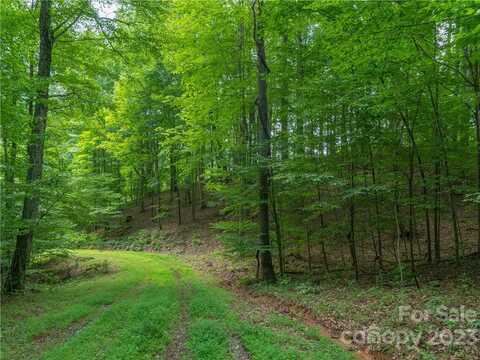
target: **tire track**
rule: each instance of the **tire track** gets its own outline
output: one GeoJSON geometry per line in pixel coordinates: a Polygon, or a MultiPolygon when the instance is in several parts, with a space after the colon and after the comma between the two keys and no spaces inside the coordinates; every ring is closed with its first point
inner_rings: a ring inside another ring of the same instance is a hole
{"type": "Polygon", "coordinates": [[[250,356],[248,352],[245,349],[243,345],[238,337],[234,335],[230,335],[230,352],[234,359],[235,360],[250,360],[250,356]]]}
{"type": "Polygon", "coordinates": [[[176,269],[172,271],[176,281],[177,286],[179,290],[180,314],[177,327],[174,331],[173,336],[165,351],[165,359],[170,360],[181,360],[188,351],[186,346],[187,338],[187,326],[189,318],[188,309],[188,301],[190,297],[190,288],[182,278],[180,272],[176,269]]]}

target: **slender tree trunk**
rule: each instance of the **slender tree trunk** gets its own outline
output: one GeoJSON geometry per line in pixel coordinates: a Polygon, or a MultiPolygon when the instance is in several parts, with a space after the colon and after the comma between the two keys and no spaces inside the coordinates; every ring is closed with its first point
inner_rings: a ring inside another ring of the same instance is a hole
{"type": "MultiPolygon", "coordinates": [[[[374,267],[376,266],[376,262],[379,258],[378,253],[378,247],[377,242],[375,237],[375,233],[373,229],[372,223],[372,219],[371,210],[370,206],[367,206],[366,213],[366,223],[368,232],[370,235],[372,242],[372,247],[375,254],[374,267]]],[[[364,168],[364,185],[366,189],[368,186],[368,172],[369,174],[368,168],[364,168]]]]}
{"type": "Polygon", "coordinates": [[[274,183],[272,180],[271,185],[271,189],[272,207],[273,217],[275,224],[275,228],[277,244],[279,261],[279,270],[281,275],[283,276],[285,271],[284,266],[284,262],[283,245],[281,227],[279,210],[277,204],[277,199],[275,193],[274,183]]]}
{"type": "Polygon", "coordinates": [[[140,181],[140,197],[141,211],[142,213],[145,212],[145,175],[142,170],[140,181]]]}
{"type": "MultiPolygon", "coordinates": [[[[349,210],[350,218],[350,227],[349,238],[350,252],[353,266],[355,274],[355,278],[358,282],[359,278],[359,271],[357,255],[356,247],[355,234],[355,207],[353,195],[350,200],[349,210]]],[[[354,189],[355,184],[354,183],[354,166],[352,160],[350,172],[351,171],[350,178],[351,176],[351,189],[354,189]]]]}
{"type": "MultiPolygon", "coordinates": [[[[240,103],[240,113],[239,130],[237,134],[238,149],[236,149],[239,154],[237,154],[239,165],[246,166],[248,154],[248,126],[247,117],[246,100],[245,73],[245,56],[246,58],[245,49],[246,35],[244,19],[242,18],[238,27],[238,54],[239,52],[238,61],[238,75],[240,83],[239,95],[241,100],[240,103]]],[[[243,0],[240,0],[240,6],[243,6],[243,0]]]]}
{"type": "MultiPolygon", "coordinates": [[[[380,220],[380,213],[379,206],[378,193],[375,188],[374,194],[375,202],[374,200],[375,210],[375,225],[377,238],[376,242],[377,246],[377,250],[376,252],[378,259],[380,270],[383,270],[383,246],[382,239],[379,222],[380,220]]],[[[373,158],[373,152],[371,147],[369,144],[369,155],[372,183],[375,187],[377,185],[375,166],[373,158]]]]}
{"type": "Polygon", "coordinates": [[[170,150],[170,191],[171,201],[175,195],[177,204],[177,224],[180,225],[182,224],[181,203],[181,195],[178,183],[177,169],[176,164],[175,149],[172,147],[170,150]]]}
{"type": "MultiPolygon", "coordinates": [[[[202,209],[206,209],[207,207],[207,198],[204,189],[204,163],[203,156],[200,163],[199,176],[198,180],[200,203],[200,208],[202,209]]],[[[203,150],[202,148],[202,152],[203,154],[203,150]]]]}
{"type": "Polygon", "coordinates": [[[398,202],[398,192],[396,188],[395,190],[394,210],[395,228],[395,235],[396,233],[395,240],[395,256],[400,274],[400,282],[403,287],[404,279],[402,261],[402,257],[400,251],[401,228],[399,219],[398,202]]]}
{"type": "MultiPolygon", "coordinates": [[[[349,241],[349,246],[352,264],[355,274],[355,278],[358,282],[359,278],[359,270],[357,253],[355,231],[355,202],[353,194],[350,198],[349,205],[349,224],[350,226],[348,239],[349,241]]],[[[353,133],[352,118],[353,114],[349,114],[346,108],[344,108],[342,117],[349,116],[348,127],[348,132],[350,144],[349,148],[350,164],[350,189],[353,191],[355,188],[355,175],[354,154],[353,133]]],[[[344,135],[347,135],[346,131],[344,135]]],[[[347,144],[347,141],[344,142],[347,144]]]]}
{"type": "Polygon", "coordinates": [[[154,160],[154,170],[156,178],[156,182],[157,202],[157,209],[156,213],[158,225],[159,230],[160,229],[162,228],[161,215],[161,191],[162,189],[161,176],[159,160],[159,156],[158,155],[160,150],[159,141],[158,137],[155,141],[155,146],[154,153],[155,151],[154,160]]]}
{"type": "MultiPolygon", "coordinates": [[[[325,242],[323,238],[321,241],[321,248],[324,265],[327,272],[329,272],[329,268],[328,259],[326,251],[325,242]]],[[[321,215],[321,219],[323,219],[323,215],[321,215]]]]}
{"type": "Polygon", "coordinates": [[[307,249],[307,255],[308,271],[311,275],[312,269],[312,265],[311,246],[311,232],[307,223],[305,230],[305,233],[307,249]]]}
{"type": "Polygon", "coordinates": [[[53,35],[51,29],[50,9],[51,5],[50,0],[41,0],[40,5],[39,27],[40,39],[39,54],[38,75],[40,83],[32,121],[32,131],[27,150],[28,156],[28,168],[26,181],[32,188],[32,192],[27,192],[24,201],[22,215],[22,219],[26,224],[26,228],[21,231],[17,236],[15,250],[12,258],[10,270],[8,278],[5,284],[5,290],[9,292],[23,289],[25,284],[25,274],[32,246],[33,234],[35,222],[38,218],[40,198],[36,183],[41,179],[43,170],[44,141],[48,112],[49,86],[49,81],[51,69],[53,42],[53,35]]]}
{"type": "MultiPolygon", "coordinates": [[[[342,263],[342,265],[345,269],[346,263],[345,254],[345,250],[342,242],[340,247],[342,263]]],[[[336,209],[334,213],[335,217],[335,222],[338,223],[340,222],[340,218],[339,213],[336,209]]]]}
{"type": "Polygon", "coordinates": [[[192,172],[191,194],[191,211],[192,221],[195,221],[196,219],[196,189],[197,183],[196,179],[197,173],[195,167],[192,172]]]}
{"type": "Polygon", "coordinates": [[[432,261],[432,243],[430,227],[430,216],[428,206],[428,195],[426,175],[424,170],[422,161],[418,147],[417,147],[413,130],[403,113],[399,112],[403,123],[406,128],[411,144],[412,150],[416,156],[417,161],[420,175],[422,182],[422,192],[423,198],[425,205],[425,223],[427,239],[427,258],[429,263],[433,262],[432,261]]]}
{"type": "Polygon", "coordinates": [[[439,207],[440,187],[440,183],[439,179],[440,175],[440,168],[438,159],[434,159],[434,176],[435,180],[434,201],[434,248],[435,262],[439,262],[441,259],[441,247],[440,226],[440,211],[439,207]]]}
{"type": "Polygon", "coordinates": [[[420,288],[416,272],[415,260],[414,255],[414,244],[415,231],[414,227],[415,219],[414,220],[415,212],[413,194],[414,169],[414,153],[413,149],[410,149],[409,162],[408,190],[409,200],[409,245],[411,265],[411,269],[414,276],[415,281],[417,288],[420,288]]]}
{"type": "Polygon", "coordinates": [[[176,171],[175,156],[174,154],[175,150],[173,146],[171,146],[170,149],[169,153],[170,163],[170,202],[172,202],[174,197],[175,194],[176,196],[177,176],[176,171]]]}
{"type": "Polygon", "coordinates": [[[429,93],[434,115],[436,129],[439,139],[439,144],[443,158],[443,162],[448,189],[450,210],[452,230],[454,238],[455,250],[455,257],[457,264],[460,260],[461,236],[455,206],[455,201],[452,183],[451,184],[448,156],[445,143],[445,139],[438,106],[438,86],[435,86],[435,93],[430,86],[429,89],[429,93]]]}
{"type": "Polygon", "coordinates": [[[262,12],[262,0],[255,0],[252,6],[253,13],[254,39],[256,47],[257,57],[257,68],[258,96],[257,100],[258,116],[259,123],[258,127],[259,145],[259,198],[260,202],[259,206],[260,248],[260,259],[262,276],[263,280],[271,282],[276,280],[272,259],[270,247],[269,226],[269,200],[270,174],[268,162],[271,156],[270,131],[268,112],[267,87],[267,77],[269,70],[267,66],[266,59],[263,32],[263,26],[261,18],[262,12]]]}
{"type": "MultiPolygon", "coordinates": [[[[321,239],[321,247],[322,255],[325,267],[327,272],[329,271],[329,268],[327,255],[326,251],[325,242],[323,231],[326,227],[326,225],[323,212],[320,215],[320,225],[322,230],[321,239]]],[[[317,188],[317,196],[319,203],[321,200],[321,195],[320,188],[317,188]]]]}
{"type": "Polygon", "coordinates": [[[296,137],[295,141],[296,145],[295,150],[296,154],[305,154],[304,127],[305,123],[304,114],[304,86],[304,77],[303,50],[303,39],[300,33],[297,37],[297,75],[299,84],[297,85],[296,100],[300,105],[297,105],[296,116],[296,137]]]}
{"type": "MultiPolygon", "coordinates": [[[[289,143],[288,120],[289,106],[287,96],[288,98],[288,80],[284,72],[282,79],[282,89],[280,103],[280,110],[281,140],[281,160],[287,160],[289,156],[289,143]]],[[[288,65],[287,61],[287,57],[285,54],[283,61],[283,71],[286,72],[288,65]]],[[[283,44],[286,47],[288,43],[288,37],[285,33],[282,37],[283,44]]]]}
{"type": "MultiPolygon", "coordinates": [[[[477,89],[476,95],[475,118],[476,133],[477,161],[477,191],[480,195],[480,89],[477,89]]],[[[480,202],[477,205],[477,256],[480,257],[480,202]]],[[[477,65],[478,76],[480,77],[480,65],[477,65]]]]}

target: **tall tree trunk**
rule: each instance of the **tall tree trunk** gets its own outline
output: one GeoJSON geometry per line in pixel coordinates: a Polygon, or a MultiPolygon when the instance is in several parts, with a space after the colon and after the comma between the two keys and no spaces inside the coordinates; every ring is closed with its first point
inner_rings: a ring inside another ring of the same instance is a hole
{"type": "Polygon", "coordinates": [[[435,262],[439,262],[441,259],[441,247],[440,226],[440,211],[439,207],[440,189],[440,183],[439,179],[440,175],[440,169],[439,162],[437,158],[435,158],[434,163],[434,177],[435,181],[434,198],[434,248],[435,262]]]}
{"type": "Polygon", "coordinates": [[[177,177],[176,170],[175,157],[174,153],[175,151],[174,146],[171,146],[169,151],[170,165],[170,202],[174,201],[173,200],[174,195],[176,195],[176,191],[177,177]]]}
{"type": "Polygon", "coordinates": [[[414,242],[415,232],[416,231],[414,227],[415,219],[415,211],[413,194],[414,176],[414,152],[411,147],[409,157],[409,167],[408,184],[409,206],[409,236],[408,234],[409,242],[409,248],[410,254],[411,268],[415,281],[417,288],[420,288],[419,283],[416,272],[415,258],[413,242],[414,242]]]}
{"type": "MultiPolygon", "coordinates": [[[[244,20],[242,17],[238,26],[238,76],[240,84],[239,92],[240,100],[240,113],[239,130],[236,134],[237,147],[235,157],[238,158],[238,164],[241,166],[246,166],[248,155],[247,147],[248,149],[248,136],[247,105],[245,81],[245,67],[246,49],[245,45],[246,39],[246,34],[244,20]]],[[[243,6],[243,0],[240,0],[240,6],[243,6]]]]}
{"type": "Polygon", "coordinates": [[[162,185],[161,180],[161,174],[159,160],[159,156],[160,148],[159,139],[157,138],[154,143],[154,170],[156,179],[157,205],[156,218],[157,216],[158,226],[160,230],[162,228],[161,217],[161,189],[162,185]]]}
{"type": "MultiPolygon", "coordinates": [[[[380,228],[380,215],[379,204],[378,193],[376,189],[374,190],[375,206],[375,224],[377,239],[376,243],[377,245],[377,249],[376,253],[378,258],[379,266],[380,270],[383,270],[383,245],[381,233],[380,228]]],[[[374,162],[373,157],[373,152],[371,147],[369,144],[369,157],[371,172],[372,183],[375,187],[377,183],[376,180],[376,174],[374,162]]]]}
{"type": "Polygon", "coordinates": [[[170,199],[172,202],[174,195],[177,203],[177,222],[180,226],[182,222],[181,209],[181,197],[180,190],[178,184],[178,180],[176,162],[176,155],[175,153],[176,149],[172,146],[170,149],[170,199]]]}
{"type": "Polygon", "coordinates": [[[191,213],[192,221],[195,221],[196,219],[196,192],[197,180],[196,182],[197,172],[195,168],[192,171],[191,193],[191,213]]]}
{"type": "Polygon", "coordinates": [[[304,114],[305,114],[304,107],[304,78],[305,72],[303,60],[303,39],[300,33],[297,37],[297,75],[299,84],[297,86],[296,97],[297,97],[296,101],[301,104],[298,106],[297,104],[296,117],[296,138],[295,140],[296,146],[295,150],[296,154],[305,154],[305,144],[304,127],[305,123],[304,114]]]}
{"type": "Polygon", "coordinates": [[[422,192],[423,198],[425,205],[425,223],[427,239],[427,258],[429,263],[433,262],[432,261],[432,244],[430,228],[430,217],[428,205],[428,197],[427,182],[422,160],[419,150],[416,143],[414,134],[413,130],[413,126],[410,125],[405,116],[401,111],[399,111],[400,117],[403,123],[406,128],[411,144],[412,150],[416,156],[417,161],[420,175],[422,182],[422,192]]]}
{"type": "MultiPolygon", "coordinates": [[[[476,134],[477,160],[477,191],[480,195],[480,88],[478,88],[476,94],[475,118],[476,134]]],[[[477,205],[477,254],[480,258],[480,202],[477,205]]],[[[480,65],[477,64],[478,77],[480,78],[480,65]]]]}
{"type": "Polygon", "coordinates": [[[428,88],[431,102],[434,114],[435,125],[440,147],[441,153],[443,157],[443,162],[448,190],[452,231],[454,236],[455,252],[455,257],[457,264],[460,260],[461,235],[455,206],[455,202],[453,186],[450,177],[450,170],[447,151],[445,141],[445,137],[441,121],[439,107],[438,96],[438,86],[436,82],[434,92],[430,86],[428,88]]]}
{"type": "Polygon", "coordinates": [[[272,259],[270,247],[269,226],[269,198],[270,176],[269,166],[268,162],[271,156],[270,131],[268,112],[267,85],[267,75],[269,71],[266,60],[263,32],[263,25],[261,20],[262,4],[262,0],[255,0],[252,6],[254,31],[253,32],[257,55],[257,72],[258,94],[257,102],[259,126],[258,125],[259,147],[259,198],[260,202],[259,206],[260,248],[260,257],[261,271],[263,280],[272,282],[276,280],[272,259]]]}
{"type": "Polygon", "coordinates": [[[398,198],[398,191],[397,186],[395,186],[394,201],[394,208],[395,230],[395,237],[394,241],[395,253],[395,257],[400,275],[400,283],[403,287],[404,278],[403,271],[402,258],[400,249],[401,231],[401,227],[399,219],[398,198]]]}
{"type": "MultiPolygon", "coordinates": [[[[288,65],[287,58],[286,53],[283,59],[283,69],[284,73],[282,76],[282,89],[280,103],[280,108],[281,142],[281,160],[287,160],[289,156],[289,146],[288,119],[289,109],[288,98],[288,80],[285,73],[287,69],[288,65]]],[[[282,37],[283,45],[287,48],[288,42],[288,35],[284,34],[282,37]]],[[[285,51],[287,54],[287,49],[285,51]]]]}
{"type": "MultiPolygon", "coordinates": [[[[326,227],[326,225],[323,212],[320,215],[320,227],[322,231],[320,236],[321,236],[320,242],[323,260],[327,273],[329,270],[328,260],[326,251],[324,235],[324,231],[323,231],[326,227]]],[[[317,186],[317,197],[319,204],[321,201],[321,193],[320,188],[321,187],[317,186]]]]}
{"type": "Polygon", "coordinates": [[[283,247],[281,227],[280,220],[279,210],[277,204],[277,198],[275,194],[275,189],[273,180],[271,183],[271,194],[272,202],[271,200],[272,208],[272,213],[275,224],[275,228],[277,247],[278,250],[279,266],[280,275],[284,275],[285,270],[284,267],[284,260],[283,247]]]}
{"type": "MultiPolygon", "coordinates": [[[[352,263],[353,268],[355,273],[355,278],[357,282],[359,279],[359,270],[357,252],[356,246],[355,229],[355,200],[353,195],[353,191],[355,188],[355,170],[354,157],[353,130],[352,121],[351,117],[350,117],[348,123],[348,132],[350,144],[350,183],[350,188],[352,192],[349,203],[349,215],[350,229],[348,236],[350,252],[352,263]]],[[[345,118],[347,109],[343,108],[343,118],[345,118]]],[[[353,116],[353,114],[348,114],[347,116],[353,116]]]]}
{"type": "MultiPolygon", "coordinates": [[[[349,210],[350,220],[349,243],[351,258],[355,274],[355,278],[358,282],[359,278],[359,271],[357,255],[356,249],[355,232],[355,205],[353,195],[350,200],[349,210]]],[[[354,180],[354,169],[353,160],[352,160],[350,172],[351,170],[351,182],[350,184],[353,191],[355,185],[354,180]]]]}
{"type": "Polygon", "coordinates": [[[145,206],[145,188],[146,176],[142,169],[140,180],[140,202],[141,206],[140,206],[142,214],[146,209],[145,206]]]}
{"type": "Polygon", "coordinates": [[[51,5],[50,0],[41,0],[40,6],[39,25],[40,40],[39,53],[38,75],[40,82],[32,122],[32,131],[28,146],[28,167],[26,183],[32,187],[32,191],[25,195],[22,215],[22,219],[26,224],[26,228],[21,231],[17,236],[15,250],[12,258],[10,270],[8,278],[5,284],[5,290],[9,292],[23,289],[25,284],[25,274],[32,246],[34,221],[38,219],[40,198],[36,184],[42,177],[45,133],[48,113],[49,85],[49,81],[51,69],[53,42],[53,35],[51,29],[50,9],[51,5]]]}
{"type": "MultiPolygon", "coordinates": [[[[199,193],[200,201],[199,199],[200,205],[200,209],[206,209],[207,207],[207,198],[204,189],[204,164],[203,155],[200,162],[199,174],[198,181],[199,191],[198,189],[199,193]]],[[[202,149],[202,155],[203,153],[203,147],[202,149]]]]}
{"type": "Polygon", "coordinates": [[[306,224],[305,229],[305,235],[307,251],[307,259],[308,271],[310,275],[312,272],[312,264],[311,245],[311,232],[308,224],[306,224]]]}

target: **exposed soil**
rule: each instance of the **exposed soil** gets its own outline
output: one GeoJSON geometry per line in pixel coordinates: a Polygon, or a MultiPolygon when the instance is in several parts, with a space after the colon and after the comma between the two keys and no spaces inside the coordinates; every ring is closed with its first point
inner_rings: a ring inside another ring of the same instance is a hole
{"type": "Polygon", "coordinates": [[[231,335],[230,338],[230,352],[235,360],[250,360],[250,356],[249,355],[238,338],[237,336],[231,335]]]}
{"type": "Polygon", "coordinates": [[[181,360],[188,350],[186,346],[187,336],[188,312],[187,307],[188,301],[187,288],[187,284],[181,279],[181,275],[178,271],[174,270],[173,273],[175,277],[178,287],[180,291],[179,298],[181,308],[180,309],[180,316],[177,324],[177,328],[175,329],[171,340],[165,351],[165,359],[174,360],[181,360]]]}
{"type": "Polygon", "coordinates": [[[224,288],[236,294],[244,301],[252,305],[253,308],[266,314],[273,313],[281,314],[307,325],[317,328],[323,336],[326,336],[346,350],[355,352],[358,358],[364,360],[388,360],[392,358],[379,352],[371,351],[365,347],[359,347],[352,343],[344,340],[340,337],[340,329],[335,327],[336,322],[332,321],[326,321],[315,315],[311,309],[301,304],[268,294],[260,294],[248,288],[239,284],[238,279],[234,280],[235,274],[231,271],[222,271],[222,266],[213,261],[206,262],[192,260],[195,258],[189,258],[191,264],[197,269],[203,272],[214,274],[216,278],[220,280],[220,285],[224,288]]]}

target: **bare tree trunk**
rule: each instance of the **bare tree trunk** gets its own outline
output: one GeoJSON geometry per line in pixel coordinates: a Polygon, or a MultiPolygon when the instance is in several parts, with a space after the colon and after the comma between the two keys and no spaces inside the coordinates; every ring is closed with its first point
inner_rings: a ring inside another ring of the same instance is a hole
{"type": "Polygon", "coordinates": [[[409,170],[408,183],[409,205],[409,245],[411,265],[411,269],[414,276],[415,282],[418,289],[420,287],[416,272],[415,260],[414,255],[414,248],[413,244],[415,235],[415,231],[414,227],[415,219],[414,220],[415,212],[413,194],[414,169],[414,152],[411,147],[409,158],[409,170]]]}
{"type": "Polygon", "coordinates": [[[297,39],[297,60],[296,58],[297,66],[297,75],[299,83],[296,93],[297,100],[300,104],[296,111],[296,129],[295,127],[296,137],[297,137],[294,142],[296,144],[295,149],[295,154],[305,154],[304,123],[305,122],[304,115],[304,111],[302,107],[304,100],[304,82],[305,72],[303,60],[303,40],[301,34],[298,34],[297,39]]]}
{"type": "Polygon", "coordinates": [[[308,267],[308,271],[311,275],[312,269],[312,265],[311,246],[311,241],[310,230],[307,223],[305,231],[307,250],[307,257],[308,267]]]}
{"type": "Polygon", "coordinates": [[[177,203],[177,224],[180,225],[182,224],[181,203],[181,195],[180,190],[178,184],[178,180],[176,163],[175,148],[172,146],[170,149],[170,199],[173,200],[174,195],[177,203]]]}
{"type": "Polygon", "coordinates": [[[439,262],[441,258],[441,249],[440,228],[440,219],[439,208],[440,186],[439,181],[440,173],[440,169],[438,159],[434,159],[434,175],[435,179],[434,202],[434,246],[435,262],[439,262]]]}
{"type": "Polygon", "coordinates": [[[441,151],[443,158],[443,162],[448,189],[451,220],[452,231],[454,236],[455,252],[455,257],[457,264],[460,260],[461,235],[455,206],[455,201],[452,183],[451,184],[448,156],[445,143],[445,138],[441,122],[438,104],[438,87],[436,84],[434,93],[431,87],[428,88],[431,102],[434,114],[435,125],[441,151]]]}
{"type": "Polygon", "coordinates": [[[254,30],[253,32],[257,55],[257,67],[258,97],[257,102],[259,126],[259,151],[260,155],[259,164],[259,198],[260,202],[259,206],[260,248],[260,259],[262,276],[263,280],[273,282],[276,280],[270,248],[269,225],[269,200],[270,174],[268,162],[271,156],[270,131],[268,112],[267,87],[267,82],[266,78],[269,71],[266,61],[263,33],[263,25],[261,20],[262,0],[255,0],[252,5],[254,30]]]}
{"type": "Polygon", "coordinates": [[[272,208],[274,223],[275,221],[275,228],[277,244],[279,261],[279,270],[281,275],[283,275],[285,271],[284,266],[284,261],[283,246],[281,229],[280,220],[279,209],[278,211],[277,201],[275,193],[274,183],[272,180],[271,185],[272,208]]]}
{"type": "MultiPolygon", "coordinates": [[[[477,91],[476,98],[475,117],[476,135],[477,157],[477,192],[480,193],[480,87],[477,91]]],[[[480,258],[480,202],[477,205],[477,254],[480,258]]],[[[480,65],[477,64],[477,70],[479,79],[480,77],[480,65]]]]}
{"type": "Polygon", "coordinates": [[[192,221],[195,221],[196,219],[196,187],[197,183],[196,179],[197,173],[196,169],[193,169],[192,173],[191,192],[191,213],[192,221]]]}
{"type": "MultiPolygon", "coordinates": [[[[327,272],[329,272],[329,268],[328,259],[326,251],[325,242],[324,238],[322,236],[321,243],[321,247],[322,255],[325,267],[327,272]]],[[[324,220],[324,216],[322,213],[320,216],[321,227],[323,230],[326,226],[324,220]]]]}
{"type": "Polygon", "coordinates": [[[395,220],[395,234],[396,234],[394,243],[395,245],[395,256],[398,266],[400,274],[400,278],[401,286],[403,286],[404,280],[402,262],[400,250],[400,246],[401,230],[398,211],[398,192],[399,191],[395,190],[394,216],[395,220]]]}
{"type": "Polygon", "coordinates": [[[143,171],[142,171],[140,179],[140,197],[141,211],[142,213],[145,212],[145,175],[143,171]]]}
{"type": "MultiPolygon", "coordinates": [[[[289,145],[288,120],[289,106],[287,96],[288,98],[288,82],[284,73],[282,80],[282,90],[280,102],[280,109],[281,139],[281,160],[287,160],[289,156],[289,145]]],[[[287,47],[288,43],[288,37],[285,33],[282,37],[283,44],[287,47]]],[[[283,71],[287,71],[286,70],[288,66],[287,59],[286,55],[283,60],[283,71]]]]}
{"type": "MultiPolygon", "coordinates": [[[[359,270],[357,252],[356,246],[355,229],[355,202],[353,194],[350,198],[349,211],[350,219],[350,229],[348,238],[351,258],[355,274],[355,278],[358,282],[359,278],[359,270]]],[[[355,171],[353,149],[353,143],[350,143],[350,189],[353,191],[355,187],[355,171]]],[[[353,133],[351,120],[350,118],[349,125],[349,129],[350,141],[353,142],[352,136],[353,133]]]]}
{"type": "Polygon", "coordinates": [[[26,228],[21,231],[17,236],[15,250],[12,258],[10,270],[8,278],[5,284],[5,290],[9,292],[23,289],[25,284],[25,274],[32,246],[33,234],[33,227],[35,222],[38,218],[40,198],[36,188],[36,183],[41,179],[43,170],[44,141],[48,111],[49,87],[49,81],[51,69],[53,42],[53,35],[51,29],[50,9],[51,5],[50,0],[41,0],[40,7],[39,26],[40,38],[39,53],[38,76],[40,80],[37,101],[35,105],[32,126],[32,131],[28,146],[28,169],[26,182],[33,187],[32,192],[27,192],[24,201],[22,216],[22,220],[26,223],[26,228]]]}
{"type": "Polygon", "coordinates": [[[181,196],[178,185],[177,185],[175,189],[175,194],[177,201],[177,224],[180,225],[182,224],[181,204],[181,196]]]}
{"type": "Polygon", "coordinates": [[[158,156],[160,149],[158,137],[155,141],[155,148],[154,153],[155,151],[154,159],[155,163],[154,164],[154,170],[156,178],[157,204],[157,209],[156,213],[158,224],[159,229],[163,228],[162,227],[161,218],[161,192],[162,188],[160,167],[159,160],[159,156],[158,156]]]}
{"type": "Polygon", "coordinates": [[[428,203],[428,197],[427,182],[420,153],[416,144],[413,130],[406,118],[401,111],[399,111],[400,117],[406,128],[410,141],[412,149],[416,157],[418,164],[419,172],[421,177],[422,183],[422,193],[425,204],[425,221],[427,240],[427,254],[428,262],[431,263],[432,261],[432,244],[430,228],[430,216],[427,201],[428,203]]]}
{"type": "MultiPolygon", "coordinates": [[[[349,244],[352,263],[354,270],[355,274],[355,278],[358,282],[359,278],[359,272],[357,254],[356,250],[355,233],[355,207],[353,197],[350,200],[349,210],[350,220],[350,230],[348,238],[349,240],[349,244]]],[[[354,180],[353,165],[352,163],[351,176],[351,188],[354,189],[354,180]]]]}
{"type": "MultiPolygon", "coordinates": [[[[199,191],[198,189],[199,193],[200,201],[199,199],[200,205],[200,209],[206,209],[207,207],[207,198],[204,189],[204,162],[202,157],[200,164],[198,181],[199,191]]],[[[202,152],[203,154],[203,150],[202,148],[202,152]]]]}
{"type": "Polygon", "coordinates": [[[176,190],[177,178],[175,161],[174,152],[175,151],[173,146],[171,146],[170,149],[169,153],[170,163],[170,202],[172,202],[174,197],[175,194],[176,196],[176,190]]]}

